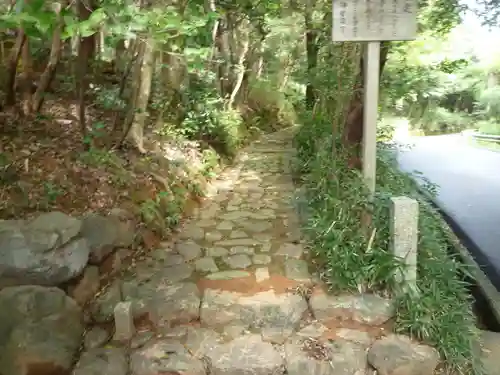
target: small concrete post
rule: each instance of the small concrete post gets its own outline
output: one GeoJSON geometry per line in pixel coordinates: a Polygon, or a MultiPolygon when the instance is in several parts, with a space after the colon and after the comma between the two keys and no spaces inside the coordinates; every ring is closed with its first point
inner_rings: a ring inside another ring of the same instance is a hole
{"type": "Polygon", "coordinates": [[[397,258],[401,259],[405,269],[399,270],[395,276],[397,282],[402,284],[404,290],[409,288],[416,291],[417,273],[417,258],[418,236],[418,222],[419,208],[418,201],[404,196],[400,197],[395,197],[391,198],[391,221],[390,225],[391,233],[391,248],[394,254],[397,258]]]}
{"type": "Polygon", "coordinates": [[[120,302],[115,306],[114,311],[115,330],[114,341],[127,341],[131,340],[135,333],[134,319],[132,307],[132,302],[120,302]]]}

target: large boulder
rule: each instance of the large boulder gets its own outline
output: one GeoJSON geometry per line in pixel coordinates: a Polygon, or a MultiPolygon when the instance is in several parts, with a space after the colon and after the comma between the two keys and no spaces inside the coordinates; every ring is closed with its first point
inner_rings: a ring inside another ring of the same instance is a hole
{"type": "Polygon", "coordinates": [[[67,375],[71,370],[74,357],[80,346],[84,329],[81,310],[73,300],[65,295],[63,291],[57,288],[28,285],[27,286],[7,287],[0,291],[0,374],[5,375],[29,375],[38,374],[67,375]]]}
{"type": "Polygon", "coordinates": [[[85,239],[78,237],[81,227],[81,221],[60,212],[52,212],[42,214],[33,220],[26,223],[15,221],[0,221],[0,286],[26,285],[30,284],[52,286],[63,283],[79,275],[87,265],[89,254],[89,248],[85,239]]]}
{"type": "Polygon", "coordinates": [[[126,247],[131,246],[134,240],[135,232],[135,223],[127,217],[125,213],[115,209],[107,216],[103,216],[96,214],[89,214],[83,218],[82,229],[82,235],[88,242],[90,249],[90,263],[95,264],[99,264],[118,247],[126,247]]]}

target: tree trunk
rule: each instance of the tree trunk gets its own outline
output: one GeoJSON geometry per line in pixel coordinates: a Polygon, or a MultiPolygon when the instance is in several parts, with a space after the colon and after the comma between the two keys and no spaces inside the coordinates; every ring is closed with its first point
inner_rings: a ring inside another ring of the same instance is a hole
{"type": "Polygon", "coordinates": [[[147,113],[147,109],[150,97],[154,66],[155,59],[154,44],[154,39],[150,36],[144,43],[142,63],[140,66],[140,73],[137,97],[135,104],[136,113],[129,132],[128,137],[141,153],[145,153],[144,144],[144,128],[146,124],[147,113]]]}
{"type": "Polygon", "coordinates": [[[56,69],[61,56],[63,43],[61,39],[61,35],[63,27],[63,21],[60,13],[61,9],[61,4],[57,4],[57,9],[55,10],[57,14],[57,25],[54,30],[50,55],[48,63],[40,78],[35,94],[33,96],[33,105],[32,110],[35,112],[39,112],[43,104],[45,91],[47,91],[55,75],[56,69]]]}
{"type": "MultiPolygon", "coordinates": [[[[87,131],[85,101],[85,96],[88,86],[88,82],[89,64],[91,59],[95,53],[95,48],[96,44],[94,35],[83,38],[79,36],[78,45],[78,56],[76,61],[75,74],[76,89],[78,104],[78,118],[82,135],[85,141],[87,131]]],[[[78,17],[80,22],[88,20],[94,8],[93,0],[88,1],[88,3],[84,0],[79,0],[77,5],[78,7],[78,17]]]]}
{"type": "MultiPolygon", "coordinates": [[[[354,148],[355,154],[350,162],[350,166],[359,169],[361,168],[361,161],[360,148],[363,138],[363,95],[364,73],[363,65],[365,64],[363,54],[360,59],[361,68],[357,79],[357,83],[354,90],[344,128],[344,133],[343,142],[345,146],[354,148]]],[[[380,50],[380,67],[379,74],[381,75],[387,60],[390,46],[389,42],[382,42],[380,50]]]]}
{"type": "Polygon", "coordinates": [[[243,81],[246,71],[246,67],[245,60],[247,56],[249,48],[249,32],[248,25],[244,24],[242,27],[241,43],[240,50],[236,67],[236,79],[231,93],[228,102],[228,108],[232,108],[234,104],[237,95],[242,85],[243,81]]]}
{"type": "Polygon", "coordinates": [[[306,87],[306,96],[305,100],[306,107],[309,111],[313,109],[316,101],[316,94],[314,86],[315,73],[316,67],[317,69],[318,57],[317,32],[313,29],[312,16],[312,9],[306,9],[305,14],[306,40],[307,69],[308,80],[306,87]]]}
{"type": "Polygon", "coordinates": [[[6,95],[5,102],[6,106],[13,106],[15,103],[15,85],[17,72],[17,68],[19,60],[21,56],[22,50],[26,40],[26,36],[23,30],[19,29],[18,33],[14,47],[11,52],[8,62],[8,68],[6,91],[6,95]]]}
{"type": "Polygon", "coordinates": [[[20,86],[22,94],[22,110],[24,115],[28,115],[31,113],[32,103],[33,74],[33,67],[29,41],[27,37],[23,45],[21,54],[22,68],[22,72],[20,76],[20,86]]]}

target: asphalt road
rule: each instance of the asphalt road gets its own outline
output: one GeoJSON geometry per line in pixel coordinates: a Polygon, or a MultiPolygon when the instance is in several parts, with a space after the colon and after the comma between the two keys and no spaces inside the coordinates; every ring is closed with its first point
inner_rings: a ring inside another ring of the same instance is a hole
{"type": "MultiPolygon", "coordinates": [[[[404,142],[412,145],[411,149],[398,152],[398,159],[401,169],[407,172],[417,171],[434,183],[438,185],[438,192],[436,203],[445,214],[454,221],[459,230],[466,236],[466,245],[498,290],[500,290],[500,152],[492,151],[476,147],[469,144],[466,137],[459,135],[444,135],[440,136],[418,137],[409,138],[404,142]]],[[[416,179],[421,180],[416,173],[416,179]]]]}

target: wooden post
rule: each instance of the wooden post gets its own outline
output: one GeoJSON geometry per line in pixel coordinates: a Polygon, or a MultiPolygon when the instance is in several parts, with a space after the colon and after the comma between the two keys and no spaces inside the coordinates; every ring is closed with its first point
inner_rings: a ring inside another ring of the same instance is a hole
{"type": "Polygon", "coordinates": [[[378,110],[379,82],[380,56],[380,42],[376,41],[371,41],[366,44],[364,63],[364,102],[363,125],[362,163],[362,170],[364,178],[370,193],[370,198],[372,198],[375,191],[376,181],[376,141],[378,110]]]}

